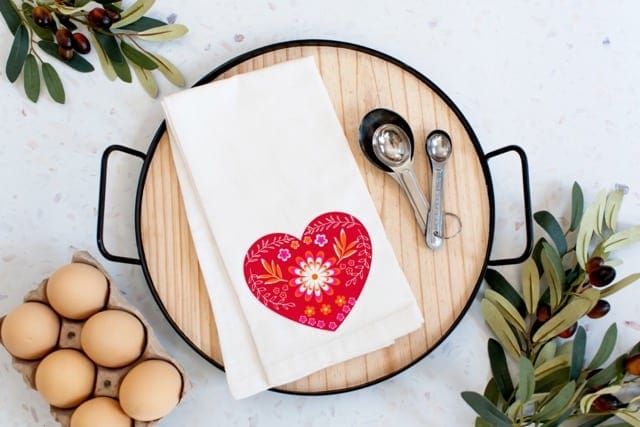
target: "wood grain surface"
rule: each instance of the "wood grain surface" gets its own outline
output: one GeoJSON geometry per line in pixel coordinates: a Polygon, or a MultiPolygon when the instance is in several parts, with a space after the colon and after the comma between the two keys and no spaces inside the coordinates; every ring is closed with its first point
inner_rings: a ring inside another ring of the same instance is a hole
{"type": "MultiPolygon", "coordinates": [[[[347,47],[317,45],[282,48],[250,58],[225,72],[217,78],[224,78],[304,56],[314,56],[354,156],[370,192],[396,255],[410,283],[425,320],[423,328],[397,340],[394,345],[325,369],[277,389],[302,394],[341,391],[359,387],[388,377],[408,366],[425,355],[445,337],[463,313],[482,274],[488,245],[490,218],[490,201],[480,153],[456,114],[435,91],[409,71],[377,56],[347,47]],[[379,107],[391,109],[403,116],[412,128],[416,142],[415,167],[421,185],[427,195],[430,191],[430,169],[424,149],[425,136],[434,129],[443,129],[451,136],[454,150],[445,175],[445,210],[458,214],[462,223],[462,233],[446,241],[444,248],[438,251],[429,250],[425,245],[408,202],[394,181],[369,163],[359,151],[358,128],[361,119],[368,111],[379,107]]],[[[215,322],[191,238],[166,132],[151,159],[142,191],[140,218],[141,241],[151,283],[170,319],[202,354],[223,366],[215,322]]]]}

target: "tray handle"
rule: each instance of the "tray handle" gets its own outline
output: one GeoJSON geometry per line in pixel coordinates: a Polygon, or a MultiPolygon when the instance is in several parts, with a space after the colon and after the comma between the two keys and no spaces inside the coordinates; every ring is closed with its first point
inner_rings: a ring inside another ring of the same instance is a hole
{"type": "Polygon", "coordinates": [[[109,158],[112,153],[117,151],[140,158],[144,161],[146,158],[146,154],[128,147],[117,145],[111,145],[104,150],[101,161],[100,177],[97,219],[97,245],[100,252],[106,259],[115,262],[140,265],[141,263],[140,259],[115,255],[108,251],[104,243],[104,224],[107,174],[109,158]]]}
{"type": "Polygon", "coordinates": [[[525,225],[526,240],[525,247],[521,255],[517,257],[492,260],[488,260],[488,265],[495,266],[516,264],[524,262],[530,255],[533,245],[533,223],[531,203],[531,198],[528,163],[526,155],[524,151],[521,147],[514,145],[509,145],[488,153],[485,156],[486,161],[509,152],[514,152],[519,156],[521,164],[523,200],[524,205],[525,225]]]}

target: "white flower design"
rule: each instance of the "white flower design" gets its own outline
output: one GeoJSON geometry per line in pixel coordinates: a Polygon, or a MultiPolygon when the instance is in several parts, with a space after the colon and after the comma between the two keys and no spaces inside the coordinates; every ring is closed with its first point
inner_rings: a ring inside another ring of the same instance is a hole
{"type": "Polygon", "coordinates": [[[297,257],[295,266],[290,267],[290,271],[295,277],[290,280],[289,285],[296,288],[296,296],[303,296],[307,302],[313,297],[317,302],[321,302],[324,294],[329,295],[333,295],[333,287],[339,284],[339,280],[336,277],[340,271],[335,265],[335,258],[325,259],[322,250],[314,257],[311,252],[306,252],[305,257],[297,257]]]}

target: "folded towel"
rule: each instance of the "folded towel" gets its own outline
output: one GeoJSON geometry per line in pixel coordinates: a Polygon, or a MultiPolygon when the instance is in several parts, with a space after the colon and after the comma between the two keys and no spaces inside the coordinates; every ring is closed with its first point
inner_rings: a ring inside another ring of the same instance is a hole
{"type": "Polygon", "coordinates": [[[424,320],[400,268],[342,130],[313,58],[291,61],[187,90],[166,98],[163,103],[171,145],[191,232],[215,316],[229,388],[234,397],[240,398],[299,379],[321,369],[392,344],[395,339],[418,329],[424,320]]]}

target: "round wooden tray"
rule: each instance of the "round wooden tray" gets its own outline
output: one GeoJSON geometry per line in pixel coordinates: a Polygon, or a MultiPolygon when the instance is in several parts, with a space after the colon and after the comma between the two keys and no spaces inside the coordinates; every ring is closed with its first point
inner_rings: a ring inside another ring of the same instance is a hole
{"type": "MultiPolygon", "coordinates": [[[[371,384],[394,375],[422,358],[445,338],[465,312],[486,268],[491,244],[493,219],[493,197],[486,159],[469,125],[453,103],[432,83],[414,70],[385,55],[357,46],[334,42],[304,41],[270,46],[234,59],[205,77],[199,84],[262,68],[277,63],[306,56],[314,56],[354,156],[367,185],[397,257],[410,283],[425,320],[423,328],[396,341],[394,345],[325,369],[300,380],[277,388],[281,391],[304,394],[345,391],[371,384]],[[446,242],[443,250],[433,251],[427,248],[416,224],[410,205],[394,181],[369,163],[361,153],[358,144],[358,125],[368,111],[380,107],[391,109],[403,116],[411,126],[416,140],[415,168],[425,194],[430,194],[430,170],[424,148],[425,137],[433,129],[443,129],[452,137],[454,151],[445,177],[445,208],[459,216],[462,223],[462,233],[446,242]]],[[[142,264],[151,288],[160,306],[173,326],[194,349],[217,366],[223,366],[216,328],[216,324],[191,238],[166,132],[163,125],[152,144],[143,168],[138,197],[138,241],[142,264]]]]}

